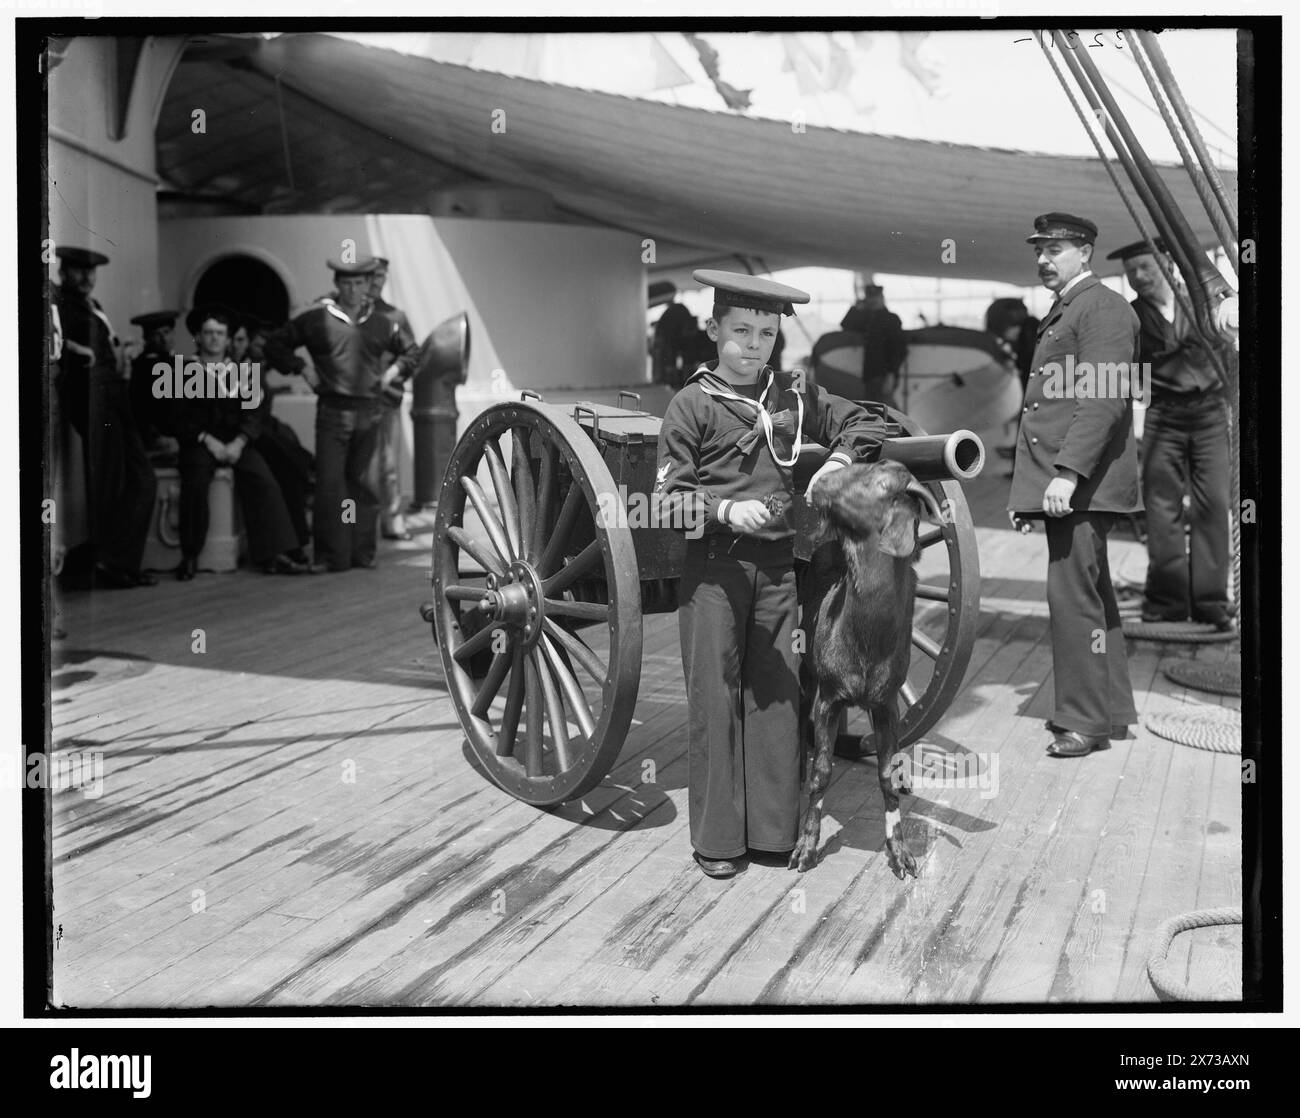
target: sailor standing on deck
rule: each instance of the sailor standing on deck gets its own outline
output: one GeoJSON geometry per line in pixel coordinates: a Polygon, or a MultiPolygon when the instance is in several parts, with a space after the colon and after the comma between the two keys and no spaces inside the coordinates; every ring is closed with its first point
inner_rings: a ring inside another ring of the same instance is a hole
{"type": "Polygon", "coordinates": [[[269,336],[264,349],[267,362],[285,373],[305,374],[306,362],[293,351],[303,346],[311,355],[315,371],[309,381],[318,394],[316,417],[316,491],[313,511],[314,573],[376,567],[377,525],[379,511],[378,446],[385,409],[383,391],[395,391],[416,373],[419,346],[402,335],[390,316],[375,309],[369,293],[375,261],[368,259],[349,264],[331,260],[338,298],[324,298],[269,336]]]}
{"type": "Polygon", "coordinates": [[[1122,739],[1136,717],[1122,628],[1108,567],[1107,535],[1117,515],[1141,511],[1132,414],[1133,379],[1092,377],[1085,391],[1083,370],[1122,364],[1126,371],[1137,360],[1139,320],[1122,296],[1105,287],[1089,268],[1098,227],[1087,219],[1056,212],[1037,217],[1031,238],[1042,284],[1056,294],[1056,300],[1040,324],[1022,411],[1009,506],[1014,524],[1026,528],[1029,519],[1044,518],[1049,548],[1047,592],[1052,640],[1055,710],[1047,728],[1055,734],[1047,753],[1057,757],[1080,757],[1108,747],[1110,738],[1122,739]]]}
{"type": "Polygon", "coordinates": [[[95,562],[94,585],[105,588],[127,588],[156,585],[156,579],[140,569],[155,500],[156,480],[132,412],[126,370],[126,355],[100,303],[92,297],[97,269],[110,261],[104,254],[78,247],[58,246],[55,251],[60,261],[60,285],[52,299],[52,315],[61,333],[60,375],[57,385],[61,410],[83,441],[87,500],[95,562]]]}
{"type": "MultiPolygon", "coordinates": [[[[1234,608],[1228,601],[1228,581],[1231,568],[1229,515],[1230,497],[1229,420],[1219,378],[1211,357],[1161,271],[1150,244],[1143,239],[1108,254],[1107,260],[1120,260],[1138,297],[1131,303],[1140,323],[1140,359],[1151,364],[1151,396],[1144,421],[1142,477],[1149,560],[1141,619],[1153,622],[1195,620],[1230,630],[1234,608]],[[1185,513],[1184,496],[1190,499],[1185,513]]],[[[1237,356],[1228,342],[1212,341],[1224,366],[1234,365],[1237,356]]],[[[1154,248],[1162,253],[1171,275],[1175,274],[1163,242],[1157,238],[1154,248]]]]}

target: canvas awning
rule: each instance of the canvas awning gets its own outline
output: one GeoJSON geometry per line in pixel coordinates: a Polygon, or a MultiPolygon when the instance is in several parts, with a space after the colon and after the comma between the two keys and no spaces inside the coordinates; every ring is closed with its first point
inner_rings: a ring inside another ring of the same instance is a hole
{"type": "MultiPolygon", "coordinates": [[[[619,227],[656,241],[652,274],[672,274],[721,259],[766,270],[805,265],[839,266],[887,273],[979,278],[1032,287],[1037,279],[1026,239],[1036,213],[1059,209],[1089,216],[1100,226],[1096,270],[1111,275],[1120,269],[1100,257],[1138,234],[1100,161],[843,131],[666,104],[486,72],[315,33],[258,41],[238,58],[183,62],[166,99],[158,130],[159,172],[170,187],[188,195],[224,197],[264,212],[423,212],[431,189],[474,180],[529,187],[549,193],[565,218],[619,227]],[[193,135],[190,113],[194,104],[210,105],[208,135],[193,135]]],[[[1215,241],[1183,168],[1169,167],[1163,174],[1204,246],[1215,241]]],[[[1225,172],[1227,187],[1235,192],[1235,173],[1225,172]]]]}

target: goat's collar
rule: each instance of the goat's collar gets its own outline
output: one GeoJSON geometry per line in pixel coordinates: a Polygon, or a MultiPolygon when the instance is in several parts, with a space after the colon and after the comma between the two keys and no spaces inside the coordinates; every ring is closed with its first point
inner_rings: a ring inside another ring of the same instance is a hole
{"type": "Polygon", "coordinates": [[[763,372],[766,376],[756,401],[736,393],[716,371],[706,364],[700,366],[686,383],[695,382],[704,393],[712,397],[737,402],[756,411],[756,424],[760,425],[769,450],[776,464],[783,467],[792,467],[797,463],[801,449],[800,433],[803,425],[804,409],[802,395],[796,393],[797,421],[792,440],[792,451],[788,460],[782,458],[775,445],[773,422],[767,406],[769,394],[779,397],[779,389],[773,391],[776,385],[775,371],[765,365],[763,372]]]}

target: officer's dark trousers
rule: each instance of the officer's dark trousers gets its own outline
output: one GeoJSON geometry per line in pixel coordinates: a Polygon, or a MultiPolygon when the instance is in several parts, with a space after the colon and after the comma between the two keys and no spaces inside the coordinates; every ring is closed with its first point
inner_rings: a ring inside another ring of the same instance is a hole
{"type": "MultiPolygon", "coordinates": [[[[279,486],[265,461],[253,446],[247,445],[232,468],[247,535],[249,558],[256,566],[269,562],[282,552],[292,550],[298,544],[279,486]]],[[[191,444],[181,448],[178,459],[181,487],[179,515],[179,531],[182,554],[196,559],[203,549],[209,527],[209,485],[220,464],[204,446],[191,444]]]]}
{"type": "Polygon", "coordinates": [[[89,520],[96,562],[108,568],[133,573],[138,573],[154,508],[156,479],[131,411],[128,382],[114,378],[88,377],[78,372],[65,372],[59,385],[62,408],[70,423],[82,438],[89,520]]]}
{"type": "Polygon", "coordinates": [[[1192,619],[1218,623],[1227,617],[1227,586],[1230,567],[1230,472],[1227,410],[1220,394],[1216,392],[1183,397],[1166,393],[1154,399],[1146,414],[1143,437],[1143,497],[1146,508],[1149,563],[1143,611],[1170,620],[1192,619]],[[1183,495],[1190,494],[1190,509],[1184,512],[1183,495]],[[1184,527],[1190,522],[1190,549],[1184,527]]]}
{"type": "Polygon", "coordinates": [[[1114,728],[1129,726],[1137,720],[1127,662],[1125,643],[1109,571],[1106,538],[1115,518],[1111,513],[1078,512],[1061,518],[1045,517],[1049,554],[1047,589],[1053,656],[1055,711],[1050,721],[1060,728],[1094,736],[1109,736],[1114,728]]]}
{"type": "Polygon", "coordinates": [[[323,396],[318,398],[316,421],[316,491],[313,515],[314,560],[337,570],[369,563],[375,557],[379,496],[377,453],[385,407],[380,400],[355,400],[323,396]]]}
{"type": "Polygon", "coordinates": [[[690,831],[693,848],[707,858],[724,859],[742,856],[748,848],[774,852],[789,851],[795,844],[799,808],[798,656],[794,649],[797,602],[791,543],[740,539],[728,554],[729,539],[719,544],[707,538],[690,542],[679,588],[679,621],[688,706],[688,770],[690,831]]]}

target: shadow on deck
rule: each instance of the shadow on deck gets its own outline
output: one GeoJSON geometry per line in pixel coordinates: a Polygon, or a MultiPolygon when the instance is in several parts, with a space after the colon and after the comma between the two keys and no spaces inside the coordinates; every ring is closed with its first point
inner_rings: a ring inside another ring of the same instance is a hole
{"type": "MultiPolygon", "coordinates": [[[[429,537],[382,552],[380,570],[291,580],[239,573],[142,590],[60,597],[52,684],[55,756],[102,755],[102,786],[54,792],[55,1002],[74,1007],[961,1004],[1154,1001],[1144,970],[1155,926],[1177,912],[1240,902],[1240,760],[1178,746],[1147,733],[1076,763],[1046,758],[1042,722],[1051,704],[1041,535],[1020,538],[1005,526],[1005,480],[987,477],[970,487],[980,534],[985,604],[964,690],[914,757],[921,779],[904,804],[904,836],[920,865],[920,877],[900,884],[888,871],[874,761],[837,764],[827,801],[820,865],[802,877],[765,858],[725,883],[704,878],[691,862],[686,813],[685,719],[675,617],[647,617],[643,675],[635,722],[615,770],[587,797],[548,812],[522,805],[487,781],[467,753],[419,604],[428,593],[429,537]]],[[[1161,668],[1176,658],[1227,659],[1236,646],[1128,646],[1141,711],[1238,704],[1175,688],[1161,668]]],[[[1179,972],[1213,999],[1240,997],[1240,929],[1206,929],[1175,941],[1179,972]]],[[[1122,537],[1113,542],[1113,568],[1129,582],[1142,578],[1143,549],[1122,537]]]]}

